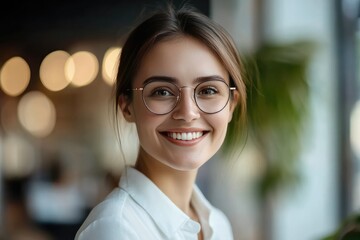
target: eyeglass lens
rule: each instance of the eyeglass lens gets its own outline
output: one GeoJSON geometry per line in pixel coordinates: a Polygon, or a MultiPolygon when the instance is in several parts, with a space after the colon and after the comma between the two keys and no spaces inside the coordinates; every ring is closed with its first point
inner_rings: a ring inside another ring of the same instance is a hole
{"type": "MultiPolygon", "coordinates": [[[[166,114],[172,111],[176,107],[177,103],[180,99],[181,93],[181,89],[174,84],[169,82],[161,81],[154,81],[145,85],[143,89],[143,99],[145,104],[150,111],[156,114],[166,114]]],[[[194,99],[197,105],[200,110],[206,113],[215,113],[221,111],[227,104],[229,99],[230,93],[229,86],[225,82],[217,80],[213,80],[209,81],[203,82],[196,86],[194,90],[194,99]]]]}

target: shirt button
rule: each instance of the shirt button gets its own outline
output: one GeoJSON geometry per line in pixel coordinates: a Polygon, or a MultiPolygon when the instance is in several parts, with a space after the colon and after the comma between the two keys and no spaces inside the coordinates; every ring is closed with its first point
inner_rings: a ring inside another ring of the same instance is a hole
{"type": "Polygon", "coordinates": [[[192,221],[188,221],[185,225],[186,230],[190,232],[197,233],[199,232],[201,227],[200,228],[200,224],[192,221]]]}

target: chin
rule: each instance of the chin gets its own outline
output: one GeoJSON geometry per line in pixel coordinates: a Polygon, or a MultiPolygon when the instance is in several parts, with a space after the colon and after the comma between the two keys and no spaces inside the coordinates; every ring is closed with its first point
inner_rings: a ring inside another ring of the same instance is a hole
{"type": "Polygon", "coordinates": [[[171,168],[180,171],[194,171],[199,169],[206,161],[199,161],[199,159],[198,158],[194,159],[184,159],[183,156],[181,161],[168,162],[164,163],[171,168]]]}

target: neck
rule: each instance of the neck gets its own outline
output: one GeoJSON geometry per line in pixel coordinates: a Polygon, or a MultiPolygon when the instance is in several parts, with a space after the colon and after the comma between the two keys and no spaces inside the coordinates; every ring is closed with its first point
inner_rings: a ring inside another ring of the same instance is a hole
{"type": "Polygon", "coordinates": [[[183,171],[177,170],[166,165],[157,160],[145,155],[143,151],[140,151],[139,156],[136,163],[135,168],[141,172],[151,180],[172,202],[186,214],[191,215],[192,210],[190,206],[191,197],[193,189],[193,186],[196,180],[197,170],[183,171]]]}

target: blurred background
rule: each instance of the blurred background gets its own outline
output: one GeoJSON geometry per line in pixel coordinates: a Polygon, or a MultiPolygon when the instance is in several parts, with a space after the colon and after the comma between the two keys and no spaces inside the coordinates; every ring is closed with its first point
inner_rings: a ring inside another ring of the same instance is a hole
{"type": "MultiPolygon", "coordinates": [[[[306,240],[335,239],[335,233],[341,229],[344,222],[360,213],[360,77],[359,73],[360,47],[360,0],[194,0],[189,2],[226,28],[234,38],[247,70],[248,86],[248,121],[245,129],[246,141],[236,142],[237,151],[229,155],[226,147],[231,145],[236,137],[230,135],[222,150],[200,169],[197,183],[210,201],[229,216],[236,240],[306,240]]],[[[124,157],[120,152],[112,120],[112,89],[117,56],[121,53],[121,47],[126,34],[142,15],[164,1],[149,1],[143,0],[104,1],[12,1],[1,7],[0,24],[0,239],[64,240],[73,239],[76,231],[92,207],[100,201],[117,183],[125,162],[131,163],[136,155],[137,140],[131,125],[123,134],[123,147],[130,151],[124,157]]],[[[184,1],[173,1],[176,6],[184,1]]]]}

